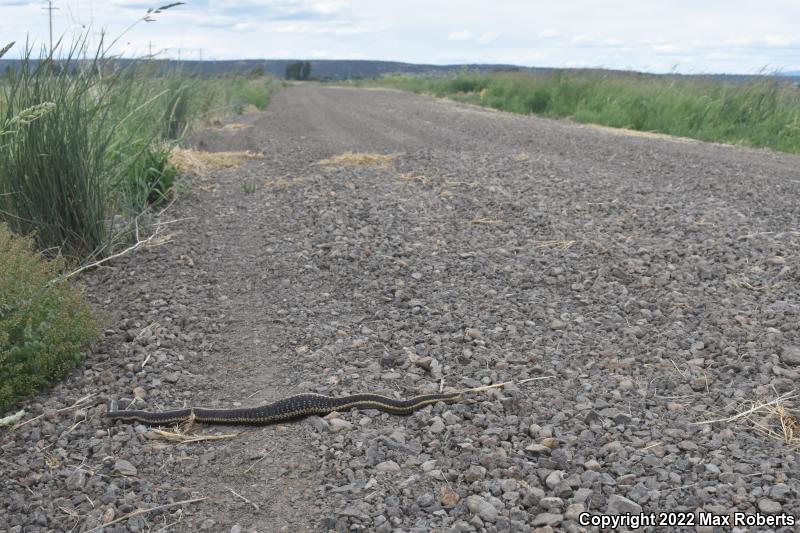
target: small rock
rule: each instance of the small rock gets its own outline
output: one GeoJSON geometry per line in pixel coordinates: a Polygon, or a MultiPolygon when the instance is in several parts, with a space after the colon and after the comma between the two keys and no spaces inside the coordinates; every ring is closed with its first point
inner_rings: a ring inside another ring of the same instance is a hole
{"type": "Polygon", "coordinates": [[[144,398],[148,395],[147,394],[144,388],[138,386],[133,389],[133,393],[135,398],[144,398]]]}
{"type": "Polygon", "coordinates": [[[544,526],[557,526],[563,521],[564,517],[562,514],[552,513],[541,513],[535,517],[531,523],[531,525],[535,527],[544,526]]]}
{"type": "Polygon", "coordinates": [[[164,375],[164,380],[170,383],[176,383],[180,378],[180,373],[176,371],[172,372],[169,372],[165,374],[164,375]]]}
{"type": "Polygon", "coordinates": [[[375,467],[376,471],[391,473],[401,471],[400,466],[395,462],[390,460],[386,461],[377,464],[375,467]]]}
{"type": "Polygon", "coordinates": [[[586,506],[582,503],[573,503],[568,506],[564,515],[567,520],[577,521],[582,513],[586,511],[586,506]]]}
{"type": "Polygon", "coordinates": [[[240,533],[242,532],[242,528],[240,525],[236,524],[230,528],[230,533],[240,533]]]}
{"type": "Polygon", "coordinates": [[[545,479],[545,483],[548,487],[552,489],[556,487],[564,478],[565,474],[563,471],[556,470],[551,472],[545,479]]]}
{"type": "Polygon", "coordinates": [[[497,519],[498,512],[496,508],[483,497],[476,495],[472,495],[467,498],[467,506],[471,513],[478,516],[485,521],[494,523],[497,519]]]}
{"type": "Polygon", "coordinates": [[[587,470],[596,472],[600,470],[601,466],[599,462],[593,459],[590,460],[584,463],[584,468],[587,470]]]}
{"type": "Polygon", "coordinates": [[[784,345],[782,351],[780,355],[780,360],[785,364],[795,366],[800,366],[800,346],[790,345],[784,345]]]}
{"type": "Polygon", "coordinates": [[[465,335],[471,339],[479,339],[483,336],[480,330],[476,328],[466,328],[465,331],[465,335]]]}
{"type": "Polygon", "coordinates": [[[484,479],[487,471],[483,466],[471,465],[464,474],[464,478],[466,482],[471,483],[480,480],[484,479]]]}
{"type": "Polygon", "coordinates": [[[505,479],[500,483],[500,487],[503,493],[507,493],[516,491],[519,487],[519,483],[514,479],[505,479]]]}
{"type": "Polygon", "coordinates": [[[333,418],[328,421],[330,432],[337,433],[341,431],[346,431],[352,429],[353,425],[352,423],[346,420],[338,418],[333,418]]]}
{"type": "Polygon", "coordinates": [[[431,425],[429,431],[434,434],[441,433],[446,428],[442,419],[438,417],[435,417],[431,425]]]}
{"type": "Polygon", "coordinates": [[[548,455],[551,453],[551,449],[549,447],[539,444],[531,444],[525,448],[526,451],[534,455],[548,455]]]}
{"type": "Polygon", "coordinates": [[[539,502],[539,506],[545,509],[559,509],[563,506],[564,502],[562,498],[556,497],[548,497],[542,498],[539,502]]]}
{"type": "Polygon", "coordinates": [[[429,460],[422,463],[421,468],[424,472],[429,472],[435,468],[436,462],[435,460],[429,460]]]}
{"type": "Polygon", "coordinates": [[[74,491],[81,490],[84,486],[86,482],[86,473],[82,470],[78,469],[68,476],[66,480],[66,487],[69,489],[74,491]]]}
{"type": "Polygon", "coordinates": [[[137,469],[128,461],[123,459],[119,459],[115,461],[113,469],[114,469],[114,472],[124,476],[137,476],[137,469]]]}
{"type": "Polygon", "coordinates": [[[460,496],[454,491],[450,488],[446,486],[442,486],[440,493],[440,501],[441,505],[445,508],[453,508],[460,500],[460,496]]]}
{"type": "Polygon", "coordinates": [[[607,510],[607,514],[616,515],[621,515],[626,513],[637,514],[642,513],[642,508],[639,504],[619,495],[615,494],[608,498],[607,510]]]}
{"type": "Polygon", "coordinates": [[[554,319],[549,325],[550,329],[555,330],[561,330],[565,328],[566,324],[562,321],[558,319],[554,319]]]}
{"type": "Polygon", "coordinates": [[[554,449],[558,447],[559,445],[559,441],[557,438],[551,437],[547,437],[549,438],[546,438],[541,441],[541,445],[542,445],[550,449],[554,449]]]}
{"type": "Polygon", "coordinates": [[[617,388],[622,391],[624,391],[631,390],[635,388],[635,384],[634,383],[631,379],[625,378],[618,383],[618,384],[617,388]]]}
{"type": "Polygon", "coordinates": [[[327,421],[318,416],[311,416],[307,418],[307,422],[318,432],[322,432],[329,429],[330,425],[327,421]]]}
{"type": "Polygon", "coordinates": [[[761,512],[772,515],[780,513],[782,510],[782,505],[775,501],[767,498],[763,498],[758,500],[758,507],[761,512]]]}

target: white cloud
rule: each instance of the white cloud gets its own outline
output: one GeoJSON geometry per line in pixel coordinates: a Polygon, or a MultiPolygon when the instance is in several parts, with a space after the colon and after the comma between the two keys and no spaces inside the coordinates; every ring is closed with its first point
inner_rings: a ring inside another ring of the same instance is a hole
{"type": "Polygon", "coordinates": [[[459,31],[450,32],[447,36],[447,40],[452,41],[466,41],[472,39],[472,33],[467,30],[463,30],[459,31]]]}
{"type": "Polygon", "coordinates": [[[541,38],[549,38],[556,37],[560,35],[560,33],[557,29],[553,28],[547,28],[539,33],[538,36],[541,38]]]}
{"type": "Polygon", "coordinates": [[[233,25],[232,28],[234,31],[241,32],[248,32],[255,31],[261,28],[259,24],[252,22],[240,22],[233,25]]]}
{"type": "Polygon", "coordinates": [[[671,55],[680,54],[685,54],[691,51],[689,47],[672,44],[659,44],[652,47],[653,51],[657,54],[671,55]]]}
{"type": "Polygon", "coordinates": [[[486,32],[481,35],[475,42],[480,45],[485,45],[489,44],[493,42],[499,38],[501,34],[497,32],[486,32]]]}

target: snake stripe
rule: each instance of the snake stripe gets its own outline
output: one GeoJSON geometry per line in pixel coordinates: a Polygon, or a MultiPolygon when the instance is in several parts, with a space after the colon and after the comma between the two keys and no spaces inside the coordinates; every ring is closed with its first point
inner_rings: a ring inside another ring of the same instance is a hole
{"type": "Polygon", "coordinates": [[[107,415],[110,419],[130,422],[139,422],[152,425],[170,425],[185,422],[193,416],[196,422],[212,424],[266,425],[294,420],[312,415],[325,415],[335,411],[343,411],[353,409],[374,409],[397,415],[408,415],[424,407],[441,401],[447,403],[459,401],[461,397],[460,392],[452,393],[426,394],[403,400],[399,400],[376,394],[367,393],[341,397],[333,397],[311,393],[292,396],[260,407],[228,409],[188,408],[158,412],[152,412],[136,410],[116,410],[113,401],[107,415]]]}

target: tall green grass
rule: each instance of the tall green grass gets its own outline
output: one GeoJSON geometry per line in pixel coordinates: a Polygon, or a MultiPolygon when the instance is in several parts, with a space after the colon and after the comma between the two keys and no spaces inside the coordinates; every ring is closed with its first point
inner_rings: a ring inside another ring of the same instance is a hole
{"type": "Polygon", "coordinates": [[[175,69],[165,69],[157,61],[127,62],[104,56],[102,50],[87,58],[86,41],[77,41],[70,48],[58,50],[52,62],[44,52],[36,56],[31,48],[25,48],[21,65],[0,78],[0,125],[16,123],[13,134],[5,135],[0,142],[0,222],[6,222],[15,233],[33,236],[41,249],[50,249],[76,261],[110,254],[126,237],[150,204],[164,200],[175,177],[168,164],[170,147],[180,141],[192,125],[202,119],[242,111],[250,105],[263,109],[276,85],[269,79],[208,79],[175,69]],[[29,109],[48,109],[39,119],[20,123],[19,115],[29,109]]]}
{"type": "Polygon", "coordinates": [[[800,88],[781,79],[765,77],[744,83],[735,83],[699,77],[694,78],[632,74],[610,74],[559,71],[552,74],[499,73],[486,75],[466,73],[444,78],[430,78],[414,76],[389,76],[365,83],[451,98],[516,113],[535,114],[548,117],[567,117],[580,122],[683,136],[702,140],[768,148],[800,154],[800,88]]]}

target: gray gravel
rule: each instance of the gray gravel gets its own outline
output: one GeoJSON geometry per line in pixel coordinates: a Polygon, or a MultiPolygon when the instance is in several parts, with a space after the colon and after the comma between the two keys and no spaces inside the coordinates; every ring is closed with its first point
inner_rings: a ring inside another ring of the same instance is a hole
{"type": "Polygon", "coordinates": [[[798,513],[800,496],[798,449],[759,434],[746,424],[698,425],[694,422],[732,415],[743,401],[768,401],[795,388],[800,376],[799,157],[745,149],[616,133],[601,129],[500,113],[391,91],[363,91],[299,85],[277,94],[268,112],[246,118],[249,129],[205,132],[192,139],[202,149],[253,149],[267,156],[240,169],[187,178],[186,192],[163,219],[192,218],[168,226],[173,241],[123,258],[83,278],[105,321],[105,334],[83,366],[65,381],[22,405],[32,415],[45,415],[15,432],[0,431],[0,531],[85,531],[134,511],[207,496],[202,502],[159,509],[110,526],[105,531],[148,531],[171,525],[171,531],[580,531],[579,514],[677,511],[798,513]],[[445,386],[463,388],[543,376],[547,379],[471,395],[469,402],[431,407],[405,418],[367,411],[267,428],[199,428],[199,434],[239,432],[234,440],[180,444],[165,442],[143,426],[107,423],[104,404],[58,412],[89,394],[134,408],[255,405],[304,391],[341,395],[364,390],[406,397],[445,386]],[[351,150],[395,155],[387,166],[323,166],[319,160],[351,150]],[[244,180],[256,182],[257,192],[248,195],[244,180]]]}

